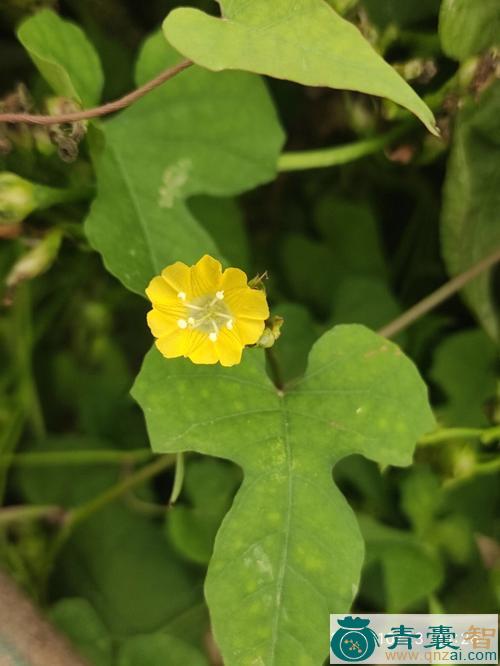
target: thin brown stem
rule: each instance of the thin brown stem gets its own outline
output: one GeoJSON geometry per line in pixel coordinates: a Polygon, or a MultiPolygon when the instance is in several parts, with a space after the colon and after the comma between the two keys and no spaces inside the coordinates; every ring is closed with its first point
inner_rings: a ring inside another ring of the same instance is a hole
{"type": "Polygon", "coordinates": [[[40,125],[49,125],[80,121],[107,115],[129,106],[155,88],[161,85],[181,72],[193,64],[191,60],[184,60],[179,63],[163,71],[157,76],[131,92],[120,98],[97,107],[87,109],[80,111],[57,115],[44,115],[20,113],[8,113],[0,114],[0,122],[11,123],[24,123],[40,125]]]}
{"type": "Polygon", "coordinates": [[[63,508],[55,505],[45,505],[41,506],[35,505],[22,505],[20,506],[8,506],[0,509],[0,529],[15,523],[26,521],[32,521],[42,519],[51,522],[55,522],[62,521],[65,512],[63,508]]]}
{"type": "Polygon", "coordinates": [[[455,277],[394,320],[379,330],[378,333],[387,338],[392,337],[408,327],[423,316],[462,289],[465,285],[500,261],[500,247],[493,253],[481,260],[465,272],[455,277]]]}

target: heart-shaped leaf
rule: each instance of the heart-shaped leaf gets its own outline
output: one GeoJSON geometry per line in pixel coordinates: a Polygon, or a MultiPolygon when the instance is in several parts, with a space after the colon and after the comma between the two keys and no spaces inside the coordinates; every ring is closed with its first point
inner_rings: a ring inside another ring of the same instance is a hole
{"type": "Polygon", "coordinates": [[[332,481],[332,465],[348,454],[359,453],[385,464],[409,464],[416,439],[434,426],[434,420],[428,404],[426,388],[412,363],[394,345],[361,326],[338,326],[322,336],[311,351],[305,377],[287,391],[278,391],[266,376],[264,355],[259,351],[248,351],[242,364],[230,370],[194,365],[183,359],[167,361],[154,348],[148,355],[132,392],[145,413],[153,449],[159,452],[192,450],[233,460],[244,469],[244,481],[218,533],[206,583],[206,591],[215,633],[227,666],[308,664],[320,666],[328,651],[328,613],[347,611],[357,587],[364,548],[353,512],[332,481]]]}
{"type": "Polygon", "coordinates": [[[164,23],[165,37],[176,49],[197,63],[211,70],[235,69],[255,72],[312,86],[321,86],[358,91],[391,99],[411,111],[422,120],[431,132],[436,133],[434,117],[429,108],[393,68],[380,57],[355,26],[341,17],[323,0],[297,0],[292,3],[288,0],[220,0],[222,20],[190,8],[179,8],[169,14],[164,23]]]}
{"type": "MultiPolygon", "coordinates": [[[[92,244],[102,255],[107,268],[131,290],[143,293],[150,279],[167,265],[178,260],[193,264],[203,253],[218,254],[213,240],[188,210],[185,201],[189,196],[203,193],[219,196],[236,194],[273,178],[284,135],[267,92],[259,77],[242,73],[215,74],[193,67],[154,91],[102,126],[106,142],[103,154],[96,159],[98,194],[86,222],[86,231],[92,244]]],[[[180,59],[159,33],[146,42],[138,62],[137,79],[141,84],[180,59]]]]}

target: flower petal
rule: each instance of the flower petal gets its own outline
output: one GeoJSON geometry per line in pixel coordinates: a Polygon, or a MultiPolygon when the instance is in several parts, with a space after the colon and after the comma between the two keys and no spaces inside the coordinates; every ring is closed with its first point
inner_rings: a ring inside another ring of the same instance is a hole
{"type": "Polygon", "coordinates": [[[205,334],[197,330],[189,329],[180,329],[178,326],[177,329],[171,333],[160,338],[156,341],[156,345],[163,355],[168,358],[172,358],[180,356],[190,357],[197,349],[203,345],[207,337],[205,334]]]}
{"type": "Polygon", "coordinates": [[[188,355],[191,361],[197,364],[215,364],[218,360],[218,355],[214,343],[205,334],[203,342],[199,345],[191,352],[188,355]]]}
{"type": "Polygon", "coordinates": [[[185,331],[178,328],[170,334],[163,336],[156,340],[156,346],[165,358],[173,358],[185,355],[185,352],[188,340],[185,331]]]}
{"type": "Polygon", "coordinates": [[[264,320],[251,319],[245,318],[238,318],[234,323],[234,329],[243,345],[255,344],[259,339],[264,331],[265,325],[264,320]]]}
{"type": "Polygon", "coordinates": [[[243,349],[243,346],[235,332],[224,328],[219,331],[219,335],[217,341],[213,344],[217,352],[218,359],[222,366],[229,367],[240,363],[243,349]]]}
{"type": "Polygon", "coordinates": [[[182,262],[175,262],[175,263],[165,268],[162,272],[162,277],[174,291],[176,296],[180,293],[191,294],[191,268],[182,262]]]}
{"type": "Polygon", "coordinates": [[[237,268],[227,268],[222,275],[221,288],[226,294],[229,290],[236,289],[247,288],[247,275],[241,270],[237,268]]]}
{"type": "Polygon", "coordinates": [[[225,300],[235,319],[244,318],[260,320],[265,321],[269,316],[269,310],[265,294],[262,290],[258,290],[249,288],[232,290],[225,294],[225,300]]]}
{"type": "Polygon", "coordinates": [[[177,292],[167,283],[163,277],[157,276],[151,280],[146,290],[146,295],[153,304],[161,304],[166,305],[177,299],[177,292]]]}
{"type": "Polygon", "coordinates": [[[220,262],[208,255],[204,255],[191,269],[191,279],[192,295],[195,297],[212,294],[220,289],[222,274],[222,268],[220,262]]]}
{"type": "Polygon", "coordinates": [[[154,337],[159,338],[163,336],[169,335],[173,332],[179,330],[178,321],[179,318],[175,316],[175,313],[171,313],[161,312],[154,308],[147,313],[147,323],[154,337]]]}

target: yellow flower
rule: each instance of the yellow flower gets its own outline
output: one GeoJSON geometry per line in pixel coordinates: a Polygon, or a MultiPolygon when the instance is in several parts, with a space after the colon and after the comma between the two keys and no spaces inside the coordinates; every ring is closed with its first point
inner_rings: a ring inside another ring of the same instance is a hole
{"type": "Polygon", "coordinates": [[[148,325],[156,339],[156,347],[167,358],[183,356],[198,364],[214,364],[219,362],[224,366],[231,366],[240,363],[243,349],[246,345],[257,343],[264,330],[265,321],[270,315],[264,291],[249,288],[246,274],[238,268],[229,268],[222,272],[221,263],[206,254],[192,267],[178,261],[164,269],[160,276],[154,277],[145,291],[153,306],[147,317],[148,325]]]}

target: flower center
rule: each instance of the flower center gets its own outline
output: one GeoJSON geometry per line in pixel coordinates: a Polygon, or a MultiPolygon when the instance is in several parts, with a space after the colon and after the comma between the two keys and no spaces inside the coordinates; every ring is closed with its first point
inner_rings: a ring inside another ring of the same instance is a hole
{"type": "Polygon", "coordinates": [[[219,291],[214,294],[201,296],[196,298],[189,302],[186,301],[186,296],[182,291],[177,295],[185,303],[187,314],[186,319],[178,319],[178,326],[183,329],[190,328],[197,329],[207,334],[211,341],[215,342],[218,337],[220,329],[224,326],[230,330],[233,328],[233,318],[230,310],[224,300],[224,291],[219,291]]]}

